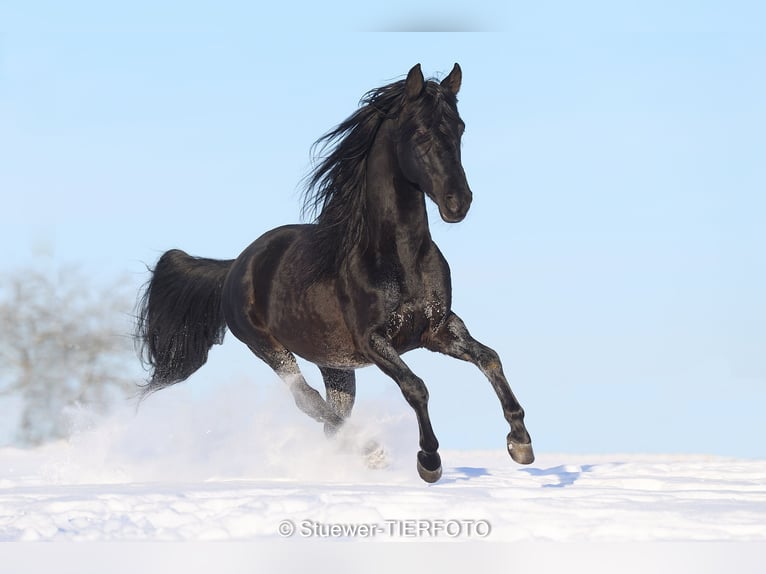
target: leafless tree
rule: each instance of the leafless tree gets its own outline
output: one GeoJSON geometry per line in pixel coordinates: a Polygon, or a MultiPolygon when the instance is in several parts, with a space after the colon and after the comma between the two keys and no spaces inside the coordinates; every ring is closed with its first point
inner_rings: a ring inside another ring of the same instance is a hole
{"type": "Polygon", "coordinates": [[[118,397],[126,397],[135,387],[130,375],[130,361],[135,362],[128,318],[132,305],[132,299],[120,284],[95,287],[77,268],[53,266],[18,270],[0,278],[0,395],[15,396],[21,403],[21,413],[17,435],[17,443],[34,445],[66,436],[68,432],[67,407],[80,404],[103,413],[118,397]]]}

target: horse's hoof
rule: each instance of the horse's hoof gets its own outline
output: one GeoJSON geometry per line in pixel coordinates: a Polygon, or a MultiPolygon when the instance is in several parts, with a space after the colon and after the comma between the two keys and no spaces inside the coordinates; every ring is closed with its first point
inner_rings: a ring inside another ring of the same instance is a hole
{"type": "Polygon", "coordinates": [[[531,443],[522,444],[509,441],[507,446],[509,454],[514,461],[520,464],[531,464],[535,459],[531,443]]]}
{"type": "Polygon", "coordinates": [[[371,469],[382,469],[388,467],[389,464],[387,455],[384,449],[376,441],[369,441],[363,448],[362,452],[366,466],[371,469]]]}
{"type": "Polygon", "coordinates": [[[442,469],[440,457],[437,453],[427,454],[422,451],[418,453],[417,462],[417,467],[418,473],[422,480],[428,483],[435,483],[442,477],[442,469]]]}
{"type": "Polygon", "coordinates": [[[423,467],[419,461],[418,461],[417,465],[418,473],[422,480],[428,483],[435,483],[441,478],[442,474],[442,470],[441,466],[433,471],[428,470],[423,467]]]}

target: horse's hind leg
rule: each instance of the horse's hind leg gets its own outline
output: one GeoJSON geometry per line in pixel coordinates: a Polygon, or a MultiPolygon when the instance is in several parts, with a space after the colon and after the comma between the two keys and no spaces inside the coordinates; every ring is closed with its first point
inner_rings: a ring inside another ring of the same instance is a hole
{"type": "MultiPolygon", "coordinates": [[[[326,402],[342,420],[347,419],[351,412],[355,401],[356,387],[355,372],[352,370],[341,370],[324,367],[320,367],[320,371],[323,377],[326,389],[326,402]]],[[[328,436],[334,435],[339,430],[337,426],[325,422],[325,431],[328,436]]]]}
{"type": "Polygon", "coordinates": [[[298,407],[311,417],[327,426],[337,428],[343,424],[343,418],[322,397],[318,392],[307,383],[300,370],[295,357],[291,352],[271,337],[263,336],[254,345],[252,341],[248,342],[248,346],[253,353],[269,365],[288,386],[298,407]]]}
{"type": "MultiPolygon", "coordinates": [[[[320,367],[320,371],[323,377],[326,389],[326,399],[329,406],[345,421],[350,415],[355,401],[356,387],[355,372],[351,370],[341,370],[324,367],[320,367]]],[[[386,454],[383,448],[374,440],[364,440],[360,443],[353,444],[353,448],[360,448],[368,468],[382,468],[387,466],[386,454]]],[[[325,422],[324,429],[328,437],[333,437],[338,433],[339,427],[325,422]]],[[[352,430],[352,440],[359,438],[352,430]]]]}
{"type": "Polygon", "coordinates": [[[472,363],[479,367],[491,383],[500,401],[506,419],[510,426],[511,430],[507,437],[507,448],[512,459],[521,464],[529,464],[535,461],[530,437],[524,423],[524,411],[514,395],[504,374],[498,354],[492,349],[475,340],[470,334],[462,320],[453,312],[445,321],[437,332],[430,337],[426,345],[430,350],[440,352],[472,363]]]}

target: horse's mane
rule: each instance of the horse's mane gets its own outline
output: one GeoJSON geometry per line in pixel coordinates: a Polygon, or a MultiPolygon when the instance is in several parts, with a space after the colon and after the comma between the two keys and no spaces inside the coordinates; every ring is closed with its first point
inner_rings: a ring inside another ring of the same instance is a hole
{"type": "MultiPolygon", "coordinates": [[[[317,249],[311,264],[314,275],[337,271],[341,263],[354,248],[366,248],[367,224],[365,212],[367,157],[382,121],[399,115],[405,96],[405,80],[400,80],[382,87],[371,90],[362,97],[359,109],[336,127],[317,140],[312,147],[312,157],[321,158],[306,178],[302,214],[306,216],[314,216],[315,229],[313,238],[317,249]]],[[[446,91],[437,82],[429,80],[425,84],[425,91],[437,97],[437,101],[442,101],[446,91]]]]}

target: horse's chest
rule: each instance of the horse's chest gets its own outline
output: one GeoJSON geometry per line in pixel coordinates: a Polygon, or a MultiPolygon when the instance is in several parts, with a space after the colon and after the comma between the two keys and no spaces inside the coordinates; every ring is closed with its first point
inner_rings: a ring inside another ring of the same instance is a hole
{"type": "Polygon", "coordinates": [[[442,323],[447,313],[446,304],[440,299],[434,298],[430,300],[405,302],[389,313],[386,328],[386,334],[390,339],[398,342],[400,346],[407,346],[417,343],[426,331],[436,330],[442,323]]]}
{"type": "Polygon", "coordinates": [[[448,286],[442,276],[441,269],[437,267],[435,271],[428,273],[412,273],[384,283],[382,291],[386,313],[385,320],[386,332],[391,341],[400,341],[398,346],[405,347],[419,342],[426,331],[437,329],[442,323],[448,312],[448,286]]]}

